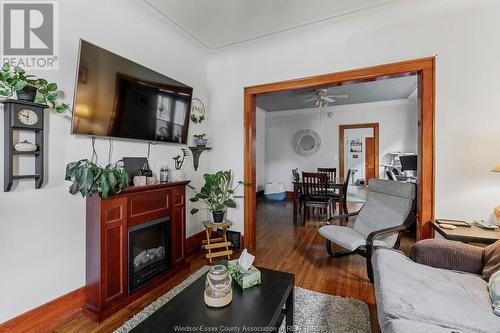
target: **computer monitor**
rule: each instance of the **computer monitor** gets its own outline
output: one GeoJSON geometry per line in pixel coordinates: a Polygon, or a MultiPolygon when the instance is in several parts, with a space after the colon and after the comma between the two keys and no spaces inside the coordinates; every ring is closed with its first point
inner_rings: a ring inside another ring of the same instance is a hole
{"type": "Polygon", "coordinates": [[[416,171],[417,169],[417,155],[403,155],[399,157],[401,164],[401,170],[404,171],[416,171]]]}

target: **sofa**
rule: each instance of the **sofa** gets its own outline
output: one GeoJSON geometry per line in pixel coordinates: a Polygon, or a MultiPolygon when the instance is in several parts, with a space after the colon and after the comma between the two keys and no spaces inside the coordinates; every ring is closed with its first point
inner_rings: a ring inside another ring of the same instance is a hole
{"type": "Polygon", "coordinates": [[[374,252],[372,259],[378,319],[381,330],[385,333],[400,332],[423,332],[427,333],[474,332],[489,333],[500,332],[500,317],[494,314],[488,288],[488,282],[483,278],[484,248],[451,241],[433,239],[417,242],[411,249],[409,258],[401,252],[391,249],[380,248],[374,252]]]}

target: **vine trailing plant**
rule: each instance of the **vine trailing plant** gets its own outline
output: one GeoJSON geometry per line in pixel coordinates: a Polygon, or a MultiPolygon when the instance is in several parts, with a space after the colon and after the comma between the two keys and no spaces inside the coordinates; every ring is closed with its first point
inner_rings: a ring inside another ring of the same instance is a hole
{"type": "Polygon", "coordinates": [[[59,113],[63,113],[70,109],[68,105],[58,101],[58,87],[56,83],[50,83],[46,80],[42,78],[38,78],[33,75],[27,75],[24,69],[18,66],[12,67],[9,63],[5,63],[0,70],[0,97],[7,99],[13,96],[14,92],[19,92],[31,87],[32,89],[36,89],[36,96],[35,103],[44,104],[54,111],[59,113]]]}
{"type": "Polygon", "coordinates": [[[83,159],[78,161],[69,163],[66,168],[65,180],[73,182],[68,191],[72,194],[80,192],[83,197],[87,197],[97,192],[99,193],[103,199],[108,198],[110,194],[119,192],[128,186],[129,182],[129,176],[126,171],[119,168],[115,165],[109,164],[104,168],[87,159],[83,159]]]}

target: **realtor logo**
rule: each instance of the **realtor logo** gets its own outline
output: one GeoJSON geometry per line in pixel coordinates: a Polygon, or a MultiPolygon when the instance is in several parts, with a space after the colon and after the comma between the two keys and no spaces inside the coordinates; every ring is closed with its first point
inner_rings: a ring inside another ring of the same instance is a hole
{"type": "Polygon", "coordinates": [[[58,3],[54,2],[37,2],[3,1],[2,6],[3,29],[2,38],[2,64],[7,62],[14,66],[18,66],[28,69],[57,69],[58,33],[58,3]]]}

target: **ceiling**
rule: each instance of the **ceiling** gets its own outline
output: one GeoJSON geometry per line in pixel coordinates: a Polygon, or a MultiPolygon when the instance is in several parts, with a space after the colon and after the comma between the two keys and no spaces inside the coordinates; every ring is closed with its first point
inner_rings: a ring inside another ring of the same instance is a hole
{"type": "Polygon", "coordinates": [[[278,33],[317,23],[381,6],[402,0],[271,0],[144,0],[142,1],[197,40],[210,50],[214,50],[278,33]]]}
{"type": "MultiPolygon", "coordinates": [[[[417,87],[417,75],[378,80],[367,82],[342,85],[328,88],[328,95],[348,95],[348,98],[334,98],[336,102],[328,104],[331,106],[354,104],[394,100],[406,99],[410,97],[417,87]]],[[[305,102],[305,100],[315,97],[315,89],[303,89],[301,90],[286,91],[257,96],[257,106],[268,112],[312,108],[314,101],[305,102]]]]}

